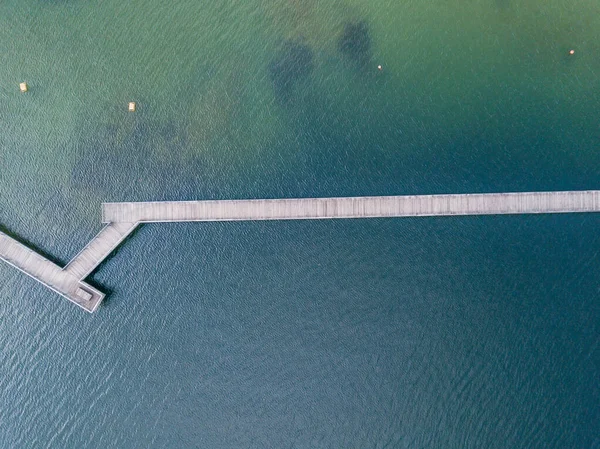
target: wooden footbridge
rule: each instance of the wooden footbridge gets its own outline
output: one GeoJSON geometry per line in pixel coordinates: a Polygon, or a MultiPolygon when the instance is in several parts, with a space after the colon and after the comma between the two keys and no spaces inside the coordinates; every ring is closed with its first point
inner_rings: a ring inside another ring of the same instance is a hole
{"type": "Polygon", "coordinates": [[[600,191],[589,191],[527,192],[509,193],[394,196],[286,199],[230,200],[108,203],[102,204],[102,222],[107,224],[64,268],[60,267],[6,234],[0,232],[0,258],[86,310],[93,313],[104,297],[102,293],[83,281],[140,223],[165,222],[321,219],[352,218],[446,216],[509,214],[532,214],[600,212],[600,191]]]}

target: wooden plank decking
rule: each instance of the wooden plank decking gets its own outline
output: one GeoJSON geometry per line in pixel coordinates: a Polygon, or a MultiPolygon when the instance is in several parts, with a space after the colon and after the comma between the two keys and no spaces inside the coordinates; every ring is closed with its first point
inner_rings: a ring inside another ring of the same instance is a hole
{"type": "Polygon", "coordinates": [[[167,222],[192,221],[271,220],[348,218],[397,217],[505,214],[568,213],[577,212],[600,212],[600,191],[564,191],[560,192],[539,192],[472,194],[329,198],[191,201],[179,202],[103,203],[102,208],[102,222],[167,222]]]}
{"type": "Polygon", "coordinates": [[[93,312],[104,298],[104,294],[84,282],[79,278],[63,270],[57,265],[6,234],[0,232],[0,258],[46,286],[89,312],[93,312]]]}
{"type": "Polygon", "coordinates": [[[123,240],[137,227],[138,223],[109,223],[86,245],[82,251],[73,258],[67,265],[64,270],[79,279],[83,279],[89,275],[123,240]]]}
{"type": "Polygon", "coordinates": [[[0,232],[0,258],[52,289],[89,312],[94,311],[105,295],[82,281],[142,222],[151,222],[262,220],[319,219],[346,218],[443,216],[466,215],[600,212],[600,191],[589,191],[535,192],[511,193],[431,195],[368,197],[236,200],[106,203],[102,204],[102,221],[108,223],[64,269],[40,255],[6,234],[0,232]]]}

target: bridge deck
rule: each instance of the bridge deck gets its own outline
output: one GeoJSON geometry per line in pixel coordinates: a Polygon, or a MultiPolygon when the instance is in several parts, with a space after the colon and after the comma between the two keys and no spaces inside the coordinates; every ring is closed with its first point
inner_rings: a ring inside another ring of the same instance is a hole
{"type": "Polygon", "coordinates": [[[431,216],[506,214],[568,213],[573,212],[600,212],[600,191],[564,191],[560,192],[532,192],[510,193],[400,196],[289,199],[230,200],[123,203],[103,203],[102,208],[102,222],[124,222],[129,223],[144,222],[211,221],[247,220],[325,219],[334,218],[405,217],[431,216]]]}
{"type": "Polygon", "coordinates": [[[61,295],[89,312],[93,312],[105,296],[104,294],[69,273],[64,271],[60,267],[6,234],[0,232],[0,258],[61,295]]]}

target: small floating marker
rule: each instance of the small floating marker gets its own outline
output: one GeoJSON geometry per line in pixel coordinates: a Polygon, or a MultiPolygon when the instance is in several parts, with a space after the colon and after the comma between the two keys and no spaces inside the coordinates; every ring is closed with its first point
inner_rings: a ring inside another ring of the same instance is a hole
{"type": "Polygon", "coordinates": [[[382,69],[382,65],[378,65],[377,67],[379,71],[382,71],[383,67],[382,69]]]}
{"type": "Polygon", "coordinates": [[[22,92],[27,92],[28,90],[28,86],[26,82],[21,82],[19,85],[21,93],[22,92]]]}
{"type": "Polygon", "coordinates": [[[569,55],[573,55],[575,54],[575,50],[574,49],[570,49],[572,50],[569,50],[569,55]]]}
{"type": "Polygon", "coordinates": [[[136,110],[136,103],[134,102],[129,102],[128,107],[129,112],[135,112],[136,110]]]}

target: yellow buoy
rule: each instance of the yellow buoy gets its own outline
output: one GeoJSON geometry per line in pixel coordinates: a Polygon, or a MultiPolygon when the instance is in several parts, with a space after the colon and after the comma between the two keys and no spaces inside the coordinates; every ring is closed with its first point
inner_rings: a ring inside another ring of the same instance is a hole
{"type": "Polygon", "coordinates": [[[21,92],[27,92],[28,90],[28,86],[26,82],[21,82],[19,86],[21,92]]]}
{"type": "Polygon", "coordinates": [[[135,112],[136,110],[136,103],[134,102],[129,102],[128,106],[128,110],[131,112],[135,112]]]}

